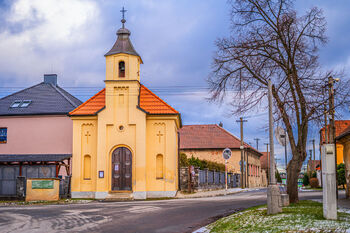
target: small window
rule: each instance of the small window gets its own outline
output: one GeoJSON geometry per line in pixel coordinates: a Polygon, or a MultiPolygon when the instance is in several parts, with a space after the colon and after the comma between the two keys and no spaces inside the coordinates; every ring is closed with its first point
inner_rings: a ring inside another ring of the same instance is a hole
{"type": "Polygon", "coordinates": [[[21,105],[22,101],[21,100],[17,100],[13,102],[10,107],[13,108],[17,108],[21,105]]]}
{"type": "Polygon", "coordinates": [[[159,154],[156,157],[156,179],[163,179],[164,174],[163,173],[163,155],[159,154]]]}
{"type": "Polygon", "coordinates": [[[84,167],[83,174],[84,180],[90,180],[91,178],[91,156],[89,155],[85,155],[84,158],[84,167]]]}
{"type": "Polygon", "coordinates": [[[29,100],[24,100],[20,106],[22,108],[28,107],[31,103],[33,101],[29,100]]]}
{"type": "Polygon", "coordinates": [[[0,143],[7,143],[7,128],[0,128],[0,143]]]}
{"type": "Polygon", "coordinates": [[[119,64],[119,77],[125,77],[125,62],[124,61],[120,61],[119,64]]]}

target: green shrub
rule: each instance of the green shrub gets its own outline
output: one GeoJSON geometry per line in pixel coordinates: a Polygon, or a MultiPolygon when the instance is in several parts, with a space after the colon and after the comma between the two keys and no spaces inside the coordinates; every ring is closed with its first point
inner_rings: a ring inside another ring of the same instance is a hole
{"type": "Polygon", "coordinates": [[[303,177],[303,185],[305,186],[309,185],[309,177],[307,173],[305,173],[303,177]]]}
{"type": "Polygon", "coordinates": [[[189,165],[187,157],[188,156],[184,153],[180,153],[180,167],[187,167],[189,165]]]}
{"type": "Polygon", "coordinates": [[[316,171],[313,171],[311,175],[311,178],[317,178],[317,174],[316,171]]]}
{"type": "Polygon", "coordinates": [[[282,183],[282,179],[279,172],[277,171],[276,170],[275,176],[276,180],[278,183],[282,183]]]}
{"type": "Polygon", "coordinates": [[[342,185],[343,187],[344,189],[345,187],[346,182],[345,175],[345,164],[343,163],[337,165],[337,179],[338,185],[342,185]]]}
{"type": "Polygon", "coordinates": [[[180,166],[183,167],[191,165],[195,167],[199,167],[201,170],[206,169],[220,171],[225,171],[225,165],[220,163],[213,162],[206,160],[201,160],[198,158],[194,158],[193,154],[191,157],[192,158],[187,158],[187,156],[185,153],[181,153],[180,156],[180,166]]]}

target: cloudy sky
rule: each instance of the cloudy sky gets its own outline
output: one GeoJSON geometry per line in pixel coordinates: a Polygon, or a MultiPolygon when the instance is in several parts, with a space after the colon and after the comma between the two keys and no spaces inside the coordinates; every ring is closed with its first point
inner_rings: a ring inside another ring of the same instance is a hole
{"type": "MultiPolygon", "coordinates": [[[[182,113],[183,124],[210,124],[223,122],[225,128],[239,136],[239,125],[236,121],[240,116],[230,116],[230,107],[224,104],[210,103],[205,99],[208,97],[206,80],[210,71],[213,54],[216,50],[214,43],[216,38],[229,35],[229,10],[226,1],[208,0],[204,1],[200,0],[126,0],[122,1],[114,0],[44,0],[0,0],[0,97],[43,81],[43,73],[58,73],[60,85],[84,101],[104,86],[105,60],[103,55],[112,47],[116,37],[115,33],[120,26],[120,10],[123,5],[127,9],[126,26],[131,32],[131,39],[137,51],[142,57],[144,63],[141,68],[141,82],[182,113]]],[[[323,0],[299,0],[295,3],[300,14],[314,5],[323,9],[328,23],[329,44],[321,50],[321,63],[328,68],[349,68],[350,64],[349,28],[350,22],[350,2],[346,0],[329,1],[323,0]]],[[[268,141],[268,135],[265,129],[267,124],[267,111],[258,111],[244,115],[248,121],[245,125],[245,140],[255,145],[254,138],[260,138],[259,149],[266,148],[262,144],[268,141]]],[[[276,153],[280,163],[283,162],[283,148],[276,146],[276,153]]],[[[314,126],[309,138],[318,140],[317,130],[314,126]]]]}

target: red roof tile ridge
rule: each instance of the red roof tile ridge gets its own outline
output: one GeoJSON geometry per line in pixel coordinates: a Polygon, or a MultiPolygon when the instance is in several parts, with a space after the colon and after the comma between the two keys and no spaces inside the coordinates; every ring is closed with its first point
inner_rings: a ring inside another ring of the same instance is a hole
{"type": "Polygon", "coordinates": [[[163,103],[173,111],[176,113],[180,113],[177,111],[163,100],[155,94],[142,84],[141,83],[141,87],[142,87],[152,95],[156,98],[163,103]]]}
{"type": "Polygon", "coordinates": [[[183,127],[190,126],[217,126],[217,124],[186,124],[188,125],[183,125],[183,127]]]}
{"type": "MultiPolygon", "coordinates": [[[[223,128],[218,125],[216,125],[216,126],[228,134],[233,137],[237,140],[239,141],[241,140],[230,132],[223,128]]],[[[259,153],[261,152],[258,151],[254,148],[245,142],[243,142],[245,146],[249,147],[250,148],[259,153]]]]}
{"type": "Polygon", "coordinates": [[[69,113],[69,115],[73,115],[74,113],[75,112],[82,108],[83,107],[88,103],[95,99],[95,98],[103,92],[105,91],[105,88],[104,88],[101,90],[93,96],[91,97],[86,101],[79,106],[75,109],[69,113]]]}

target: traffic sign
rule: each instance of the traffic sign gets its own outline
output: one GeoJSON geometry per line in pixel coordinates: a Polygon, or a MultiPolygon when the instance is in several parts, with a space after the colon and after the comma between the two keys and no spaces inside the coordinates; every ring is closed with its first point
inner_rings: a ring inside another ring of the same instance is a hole
{"type": "Polygon", "coordinates": [[[225,148],[223,151],[223,155],[222,153],[224,159],[227,160],[231,157],[232,153],[230,149],[229,148],[225,148]]]}

